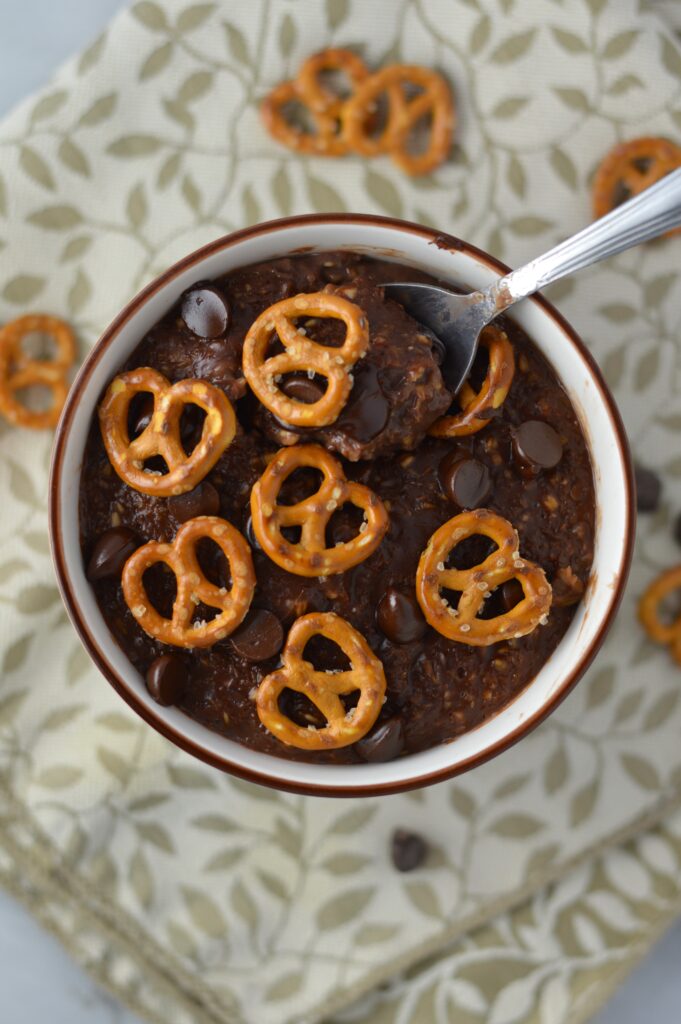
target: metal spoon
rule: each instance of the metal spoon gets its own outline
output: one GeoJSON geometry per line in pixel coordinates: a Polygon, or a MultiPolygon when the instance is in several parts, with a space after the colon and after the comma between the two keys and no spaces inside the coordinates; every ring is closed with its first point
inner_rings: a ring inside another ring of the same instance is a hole
{"type": "Polygon", "coordinates": [[[439,338],[445,347],[445,356],[441,369],[448,386],[457,393],[470,371],[482,329],[507,308],[545,286],[569,274],[659,235],[681,224],[681,168],[669,174],[654,185],[524,266],[499,279],[485,290],[463,295],[453,293],[444,288],[420,283],[389,283],[384,286],[386,293],[404,306],[408,313],[439,338]]]}

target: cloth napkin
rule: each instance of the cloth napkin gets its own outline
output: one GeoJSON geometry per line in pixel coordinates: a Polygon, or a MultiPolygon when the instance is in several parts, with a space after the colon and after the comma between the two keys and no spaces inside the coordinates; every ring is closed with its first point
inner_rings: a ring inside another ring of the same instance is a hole
{"type": "MultiPolygon", "coordinates": [[[[681,503],[680,238],[636,249],[552,289],[552,296],[591,346],[616,392],[637,454],[666,480],[662,509],[641,521],[632,583],[615,627],[594,668],[554,716],[520,745],[461,779],[403,796],[370,800],[324,800],[286,795],[234,780],[192,760],[139,721],[91,666],[61,608],[48,553],[45,503],[50,437],[1,426],[0,455],[3,519],[0,540],[0,870],[2,879],[105,985],[150,1020],[187,1024],[283,1024],[328,1020],[560,1024],[585,1019],[681,904],[681,715],[681,681],[666,652],[648,645],[635,621],[635,600],[654,573],[678,559],[668,522],[681,503]],[[389,863],[389,837],[396,826],[426,834],[433,849],[423,869],[399,875],[389,863]]],[[[72,320],[85,351],[135,290],[175,259],[218,235],[262,218],[313,210],[372,211],[436,224],[517,265],[589,221],[589,180],[602,153],[618,140],[651,132],[676,137],[681,130],[681,49],[663,15],[632,0],[547,0],[519,3],[512,0],[253,0],[248,5],[141,0],[0,126],[0,315],[5,320],[29,310],[46,310],[72,320]],[[273,84],[291,75],[303,57],[329,44],[355,47],[373,67],[392,59],[440,67],[456,89],[459,124],[454,158],[427,179],[406,180],[388,161],[304,159],[277,146],[260,127],[256,103],[273,84]]]]}

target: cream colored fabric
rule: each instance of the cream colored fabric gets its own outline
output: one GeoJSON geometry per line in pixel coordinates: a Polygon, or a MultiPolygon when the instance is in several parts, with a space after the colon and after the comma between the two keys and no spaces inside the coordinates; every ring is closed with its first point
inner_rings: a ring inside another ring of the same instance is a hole
{"type": "MultiPolygon", "coordinates": [[[[681,506],[679,316],[679,238],[633,251],[554,289],[554,296],[597,355],[618,395],[638,455],[663,473],[666,490],[661,513],[642,520],[632,581],[614,632],[592,671],[555,715],[521,745],[468,776],[423,792],[383,800],[325,801],[282,795],[235,781],[192,761],[139,722],[91,667],[61,609],[47,552],[45,502],[50,439],[2,427],[0,443],[3,531],[0,541],[0,754],[7,825],[1,838],[3,874],[97,975],[151,1018],[270,1024],[323,1018],[427,954],[444,953],[413,985],[397,981],[377,1008],[357,1007],[367,1020],[421,1021],[410,1002],[422,985],[442,1022],[456,1009],[456,1021],[571,1020],[645,944],[649,920],[671,914],[679,899],[679,821],[640,844],[593,859],[594,851],[669,815],[681,793],[681,687],[667,654],[646,644],[634,620],[635,598],[652,574],[677,557],[667,520],[681,506]],[[387,858],[391,830],[406,825],[425,833],[435,848],[426,867],[408,876],[394,873],[387,858]],[[478,931],[470,930],[531,896],[534,902],[478,931]]],[[[139,2],[39,96],[26,102],[0,127],[2,195],[0,294],[3,319],[37,308],[72,319],[85,349],[139,286],[195,246],[252,221],[292,212],[345,209],[393,214],[436,224],[518,264],[589,219],[588,180],[600,156],[614,141],[650,131],[675,136],[681,123],[681,52],[664,19],[633,2],[473,0],[261,0],[231,5],[139,2]],[[386,161],[303,159],[274,145],[259,125],[256,101],[308,53],[330,42],[362,47],[371,65],[395,58],[443,67],[456,89],[460,120],[455,158],[428,179],[408,181],[386,161]]]]}

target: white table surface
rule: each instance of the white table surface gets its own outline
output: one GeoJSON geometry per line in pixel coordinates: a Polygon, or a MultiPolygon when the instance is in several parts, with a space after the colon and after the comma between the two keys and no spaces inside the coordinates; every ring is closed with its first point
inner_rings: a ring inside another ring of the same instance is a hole
{"type": "MultiPolygon", "coordinates": [[[[106,993],[99,989],[70,959],[54,938],[44,932],[25,910],[0,891],[0,1020],[5,1024],[36,1024],[45,1020],[53,1024],[140,1024],[138,1018],[123,1008],[106,993]]],[[[0,115],[27,94],[43,85],[60,62],[89,43],[117,10],[125,6],[124,0],[26,0],[5,5],[0,43],[0,115]]],[[[681,922],[666,936],[647,961],[619,991],[593,1024],[677,1024],[681,1019],[681,922]]]]}

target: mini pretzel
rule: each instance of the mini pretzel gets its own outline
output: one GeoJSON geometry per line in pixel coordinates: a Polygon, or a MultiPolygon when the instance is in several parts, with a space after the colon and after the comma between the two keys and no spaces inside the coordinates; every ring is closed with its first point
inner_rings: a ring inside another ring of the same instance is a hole
{"type": "Polygon", "coordinates": [[[445,160],[450,149],[454,119],[454,107],[450,90],[442,75],[418,65],[389,65],[361,83],[342,109],[343,137],[350,148],[366,156],[388,153],[396,164],[408,174],[413,176],[428,173],[445,160]],[[429,114],[431,118],[428,147],[419,154],[409,152],[409,137],[416,124],[429,114]],[[388,102],[387,120],[384,129],[377,135],[371,135],[369,117],[381,94],[386,94],[388,102]],[[411,100],[405,93],[405,87],[415,86],[423,90],[411,100]]]}
{"type": "Polygon", "coordinates": [[[225,638],[240,624],[248,612],[256,582],[249,545],[241,535],[229,522],[214,516],[199,516],[180,526],[172,544],[151,541],[136,550],[125,563],[122,576],[123,595],[127,605],[140,626],[148,635],[164,643],[183,648],[206,648],[225,638]],[[148,568],[163,561],[176,576],[177,591],[170,620],[160,615],[152,605],[144,587],[143,577],[148,568]],[[218,545],[228,561],[232,584],[230,589],[219,587],[206,578],[197,559],[196,546],[203,538],[210,538],[218,545]],[[222,610],[220,614],[209,622],[192,622],[193,612],[199,603],[222,610]]]}
{"type": "Polygon", "coordinates": [[[660,644],[669,645],[672,656],[681,666],[681,614],[679,614],[671,624],[666,625],[661,621],[659,613],[661,603],[668,595],[677,590],[681,590],[681,564],[664,572],[655,580],[651,583],[641,599],[639,606],[639,618],[651,639],[660,644]]]}
{"type": "Polygon", "coordinates": [[[325,156],[337,156],[347,153],[347,145],[340,132],[339,120],[344,99],[321,84],[320,76],[323,71],[342,71],[347,74],[353,87],[366,79],[369,73],[362,60],[350,51],[342,49],[327,49],[310,57],[302,64],[296,80],[282,83],[270,92],[263,102],[261,112],[266,127],[273,137],[295,151],[325,156]],[[316,129],[314,133],[304,131],[286,117],[284,109],[286,105],[297,101],[307,107],[316,129]]]}
{"type": "MultiPolygon", "coordinates": [[[[603,216],[622,203],[643,191],[672,171],[681,167],[681,148],[666,139],[657,137],[641,137],[615,146],[605,157],[597,170],[593,184],[593,208],[596,219],[603,216]]],[[[668,232],[667,236],[678,233],[681,229],[677,228],[668,232]]]]}
{"type": "Polygon", "coordinates": [[[242,361],[244,375],[256,396],[265,407],[287,425],[298,427],[322,427],[335,421],[346,402],[352,387],[351,366],[366,353],[369,341],[368,323],[361,309],[344,297],[325,292],[296,295],[274,304],[264,311],[251,326],[244,341],[242,361]],[[275,383],[283,374],[304,371],[326,377],[327,390],[317,402],[308,404],[289,398],[275,383]],[[295,327],[295,320],[300,317],[341,319],[346,325],[346,336],[342,347],[325,346],[317,343],[295,327]],[[285,348],[285,352],[266,358],[267,350],[273,339],[277,337],[285,348]]]}
{"type": "Polygon", "coordinates": [[[305,750],[327,750],[347,746],[362,738],[373,726],[381,709],[386,687],[383,665],[373,653],[363,636],[341,617],[332,613],[312,613],[297,619],[291,628],[282,655],[283,667],[263,679],[257,691],[257,713],[262,724],[281,742],[305,750]],[[314,635],[321,635],[338,645],[351,663],[351,670],[336,672],[317,671],[303,656],[306,644],[314,635]],[[299,726],[280,711],[278,701],[281,694],[287,688],[305,695],[325,716],[328,725],[321,728],[299,726]],[[361,693],[356,707],[347,711],[340,698],[357,690],[361,693]]]}
{"type": "Polygon", "coordinates": [[[469,383],[465,382],[460,391],[459,399],[462,409],[459,413],[442,417],[433,424],[429,430],[430,436],[451,437],[470,435],[481,430],[489,423],[489,418],[483,414],[499,408],[507,397],[514,376],[515,366],[513,348],[505,332],[493,325],[485,328],[480,336],[480,344],[489,351],[489,365],[485,379],[479,392],[475,393],[469,383]]]}
{"type": "Polygon", "coordinates": [[[8,323],[0,331],[0,412],[13,424],[34,429],[50,428],[56,426],[68,392],[68,372],[75,359],[76,347],[73,333],[68,324],[58,318],[46,315],[28,314],[8,323]],[[22,340],[31,333],[39,333],[51,337],[55,342],[57,351],[54,359],[45,360],[29,357],[22,349],[22,340]],[[34,386],[48,388],[52,394],[52,406],[48,411],[38,412],[30,410],[15,397],[17,391],[34,386]]]}
{"type": "Polygon", "coordinates": [[[251,513],[254,532],[263,550],[280,567],[296,575],[308,577],[320,577],[342,572],[362,562],[376,550],[388,528],[389,522],[385,507],[378,496],[365,486],[347,480],[339,462],[318,445],[301,445],[281,449],[270,463],[262,476],[251,490],[251,513]],[[365,519],[356,538],[330,548],[326,547],[325,530],[334,512],[348,502],[364,510],[365,519]],[[294,505],[277,504],[280,489],[288,477],[300,467],[311,467],[321,471],[324,478],[318,491],[294,505]],[[282,527],[299,526],[302,530],[299,543],[291,543],[283,536],[282,527]]]}
{"type": "Polygon", "coordinates": [[[119,477],[132,488],[148,495],[164,497],[181,494],[194,488],[207,474],[233,439],[236,431],[236,417],[230,401],[220,389],[204,381],[191,379],[184,379],[172,385],[159,371],[144,366],[121,374],[111,382],[99,409],[100,426],[104,444],[111,463],[119,477]],[[189,456],[185,453],[180,436],[180,422],[183,411],[188,404],[195,404],[206,412],[201,438],[189,456]],[[137,393],[153,394],[154,406],[150,422],[140,435],[131,441],[128,432],[127,420],[130,403],[137,393]],[[145,470],[143,461],[157,455],[162,456],[168,467],[169,473],[159,474],[145,470]]]}
{"type": "Polygon", "coordinates": [[[542,569],[519,556],[519,539],[516,531],[508,521],[486,509],[479,509],[459,514],[440,527],[430,539],[419,563],[416,579],[416,596],[426,619],[433,628],[449,639],[474,646],[486,646],[505,640],[524,636],[546,622],[552,598],[551,588],[542,569]],[[475,535],[487,536],[497,544],[497,549],[478,565],[468,569],[446,569],[445,565],[452,551],[462,540],[475,535]],[[524,597],[516,606],[506,613],[487,619],[476,618],[484,602],[499,585],[516,578],[522,586],[524,597]],[[457,607],[453,609],[440,594],[441,588],[462,592],[457,607]]]}

